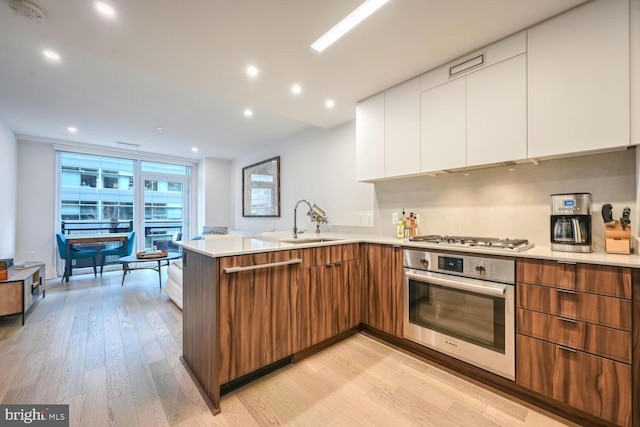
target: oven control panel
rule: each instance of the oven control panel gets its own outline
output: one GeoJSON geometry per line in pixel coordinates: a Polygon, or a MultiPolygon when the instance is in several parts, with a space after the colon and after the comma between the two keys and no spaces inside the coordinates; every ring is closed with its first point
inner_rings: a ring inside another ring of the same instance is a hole
{"type": "Polygon", "coordinates": [[[429,252],[425,251],[404,249],[404,267],[417,270],[438,272],[460,276],[510,284],[515,284],[515,264],[514,260],[477,256],[429,252]]]}

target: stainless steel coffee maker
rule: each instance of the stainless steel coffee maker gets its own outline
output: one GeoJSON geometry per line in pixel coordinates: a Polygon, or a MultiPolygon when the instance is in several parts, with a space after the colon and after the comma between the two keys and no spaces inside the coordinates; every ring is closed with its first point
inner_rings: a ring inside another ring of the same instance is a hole
{"type": "Polygon", "coordinates": [[[550,223],[551,249],[555,251],[574,252],[592,252],[592,223],[591,218],[592,194],[588,193],[572,193],[568,194],[551,194],[551,206],[552,210],[550,223]]]}

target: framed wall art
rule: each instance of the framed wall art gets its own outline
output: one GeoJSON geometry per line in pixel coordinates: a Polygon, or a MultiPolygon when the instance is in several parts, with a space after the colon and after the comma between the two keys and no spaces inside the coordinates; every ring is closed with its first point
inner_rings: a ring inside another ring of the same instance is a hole
{"type": "Polygon", "coordinates": [[[243,177],[242,181],[243,193],[243,217],[280,217],[280,157],[278,156],[243,168],[243,177]]]}

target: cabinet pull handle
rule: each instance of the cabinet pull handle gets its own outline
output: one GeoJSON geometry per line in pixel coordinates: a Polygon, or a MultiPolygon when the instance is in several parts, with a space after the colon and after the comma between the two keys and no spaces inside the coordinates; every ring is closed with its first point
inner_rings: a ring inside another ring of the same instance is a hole
{"type": "Polygon", "coordinates": [[[577,293],[573,290],[562,288],[556,288],[557,292],[569,294],[575,294],[577,293]]]}
{"type": "Polygon", "coordinates": [[[224,272],[228,274],[238,272],[249,271],[274,267],[298,264],[302,263],[302,259],[290,259],[292,260],[271,263],[261,264],[243,267],[234,267],[224,268],[224,272]]]}
{"type": "Polygon", "coordinates": [[[562,264],[575,265],[578,263],[575,261],[569,261],[561,260],[557,260],[557,263],[562,264]]]}
{"type": "Polygon", "coordinates": [[[577,353],[577,350],[572,348],[561,345],[557,345],[558,348],[562,350],[569,351],[575,353],[577,353]]]}
{"type": "Polygon", "coordinates": [[[561,316],[557,316],[557,319],[563,321],[573,323],[577,323],[577,320],[561,316]]]}

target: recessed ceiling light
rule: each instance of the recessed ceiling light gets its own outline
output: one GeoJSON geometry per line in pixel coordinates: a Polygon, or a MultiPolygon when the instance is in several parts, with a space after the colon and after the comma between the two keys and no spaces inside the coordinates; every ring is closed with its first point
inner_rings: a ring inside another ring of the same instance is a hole
{"type": "Polygon", "coordinates": [[[391,0],[367,0],[317,40],[310,47],[320,53],[340,38],[391,0]]]}
{"type": "Polygon", "coordinates": [[[115,11],[112,6],[104,2],[100,1],[95,1],[95,6],[98,11],[104,15],[111,17],[115,15],[115,11]]]}
{"type": "Polygon", "coordinates": [[[163,127],[161,126],[156,126],[156,130],[161,131],[163,130],[163,127]]]}
{"type": "Polygon", "coordinates": [[[248,117],[252,117],[253,113],[252,110],[248,109],[245,109],[243,113],[244,115],[244,116],[248,117]]]}
{"type": "Polygon", "coordinates": [[[61,58],[59,54],[53,51],[49,50],[45,50],[44,49],[43,54],[46,58],[51,60],[54,61],[59,61],[60,59],[61,58]]]}
{"type": "Polygon", "coordinates": [[[246,70],[247,75],[251,77],[257,77],[259,71],[257,67],[253,65],[249,65],[246,70]]]}
{"type": "Polygon", "coordinates": [[[73,126],[70,126],[66,129],[71,133],[75,133],[79,130],[77,128],[73,126]]]}
{"type": "Polygon", "coordinates": [[[335,101],[332,99],[328,99],[325,103],[326,108],[330,108],[328,109],[334,108],[335,104],[335,101]]]}
{"type": "Polygon", "coordinates": [[[196,147],[192,147],[192,152],[198,152],[198,148],[196,147]]]}
{"type": "Polygon", "coordinates": [[[296,95],[301,93],[302,88],[301,87],[299,84],[293,84],[291,88],[291,92],[296,95]]]}

